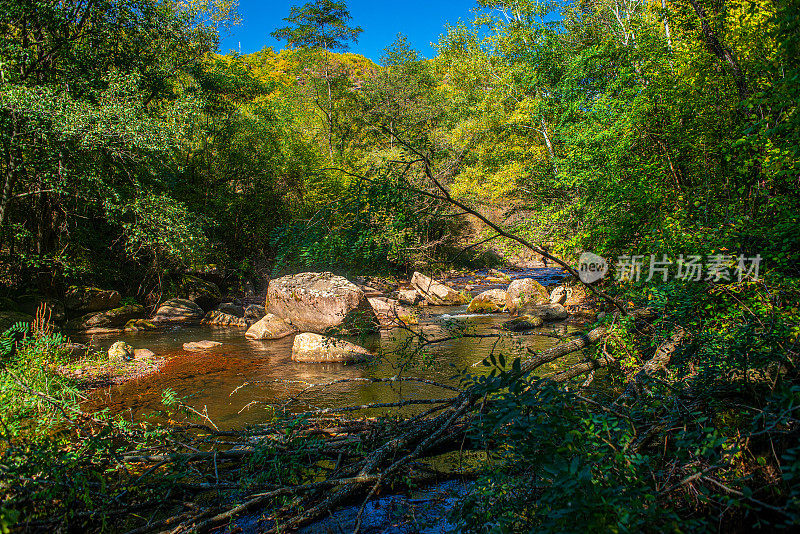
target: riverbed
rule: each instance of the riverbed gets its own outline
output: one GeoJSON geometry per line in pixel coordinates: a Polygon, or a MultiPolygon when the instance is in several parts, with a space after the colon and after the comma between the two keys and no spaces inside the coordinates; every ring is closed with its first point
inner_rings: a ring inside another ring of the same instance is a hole
{"type": "MultiPolygon", "coordinates": [[[[171,329],[94,337],[93,343],[103,350],[119,339],[137,348],[148,348],[167,360],[157,373],[94,391],[88,401],[92,408],[107,408],[131,421],[139,421],[161,411],[163,391],[169,390],[185,404],[204,414],[220,428],[235,428],[267,422],[278,413],[299,413],[317,409],[452,396],[454,391],[419,382],[371,382],[371,379],[418,378],[450,385],[457,384],[459,373],[484,374],[489,369],[479,363],[490,354],[503,355],[507,361],[526,356],[528,348],[540,350],[551,346],[575,328],[563,323],[552,323],[523,334],[506,332],[500,327],[509,317],[505,314],[468,314],[465,306],[420,308],[419,324],[412,329],[430,339],[450,338],[443,342],[419,347],[419,339],[410,332],[395,328],[356,341],[377,354],[372,361],[349,365],[338,363],[301,363],[290,360],[293,336],[271,341],[257,341],[245,338],[243,329],[200,326],[175,327],[171,329]],[[199,340],[219,341],[222,346],[206,352],[186,352],[182,343],[199,340]],[[341,383],[324,386],[333,380],[341,383]]],[[[513,278],[532,277],[546,285],[561,278],[561,272],[553,269],[534,269],[510,273],[513,278]]],[[[473,295],[492,286],[473,277],[462,277],[448,281],[456,288],[470,286],[473,295]]],[[[411,414],[420,408],[418,404],[402,408],[411,414]]]]}

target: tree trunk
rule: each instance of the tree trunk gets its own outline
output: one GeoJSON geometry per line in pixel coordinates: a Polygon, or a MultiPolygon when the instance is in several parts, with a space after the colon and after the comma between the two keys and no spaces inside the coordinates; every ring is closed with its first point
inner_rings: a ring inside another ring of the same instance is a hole
{"type": "Polygon", "coordinates": [[[662,15],[665,32],[665,36],[669,52],[672,53],[673,49],[671,34],[669,23],[666,12],[667,9],[666,0],[661,0],[662,9],[663,13],[662,15]]]}
{"type": "Polygon", "coordinates": [[[551,159],[554,172],[555,175],[558,175],[559,171],[550,137],[548,133],[546,121],[543,117],[541,120],[542,132],[545,142],[547,149],[551,159]]]}
{"type": "Polygon", "coordinates": [[[17,136],[19,132],[17,118],[12,115],[12,133],[8,145],[8,149],[6,161],[6,169],[3,187],[0,197],[0,247],[1,249],[5,238],[5,223],[8,212],[8,209],[13,198],[13,192],[17,177],[16,173],[15,142],[17,136]]]}
{"type": "Polygon", "coordinates": [[[700,20],[703,34],[707,45],[710,51],[721,60],[728,65],[733,76],[740,100],[745,100],[749,93],[748,86],[745,75],[730,49],[723,45],[716,32],[708,22],[706,13],[704,8],[699,4],[698,0],[689,0],[700,20]]]}

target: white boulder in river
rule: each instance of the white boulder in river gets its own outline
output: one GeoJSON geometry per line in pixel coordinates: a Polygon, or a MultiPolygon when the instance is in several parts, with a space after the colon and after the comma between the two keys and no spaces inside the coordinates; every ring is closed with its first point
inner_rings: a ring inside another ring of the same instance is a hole
{"type": "Polygon", "coordinates": [[[250,327],[244,335],[248,338],[258,340],[270,340],[279,339],[295,333],[298,331],[295,327],[282,319],[272,314],[267,314],[250,327]]]}
{"type": "Polygon", "coordinates": [[[287,321],[303,332],[322,333],[357,333],[378,330],[378,320],[372,307],[361,289],[346,279],[329,272],[321,273],[304,273],[287,276],[271,281],[268,287],[265,307],[267,312],[287,321]]]}
{"type": "Polygon", "coordinates": [[[367,349],[346,341],[311,333],[302,333],[295,337],[292,349],[292,361],[317,363],[324,362],[357,362],[366,360],[372,355],[367,349]]]}
{"type": "Polygon", "coordinates": [[[412,275],[411,284],[424,299],[431,304],[436,305],[459,305],[464,304],[468,301],[464,296],[452,288],[444,284],[417,272],[412,275]]]}
{"type": "Polygon", "coordinates": [[[524,313],[525,307],[550,303],[550,296],[548,291],[538,282],[531,278],[516,279],[510,284],[506,291],[506,302],[505,311],[513,314],[524,313]]]}

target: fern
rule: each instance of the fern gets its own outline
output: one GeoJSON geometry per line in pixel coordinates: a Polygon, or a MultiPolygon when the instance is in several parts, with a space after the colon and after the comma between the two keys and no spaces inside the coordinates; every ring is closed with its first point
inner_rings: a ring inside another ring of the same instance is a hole
{"type": "Polygon", "coordinates": [[[12,353],[16,342],[16,335],[24,336],[28,332],[29,326],[26,322],[21,321],[14,324],[6,330],[0,335],[0,357],[5,357],[12,353]]]}

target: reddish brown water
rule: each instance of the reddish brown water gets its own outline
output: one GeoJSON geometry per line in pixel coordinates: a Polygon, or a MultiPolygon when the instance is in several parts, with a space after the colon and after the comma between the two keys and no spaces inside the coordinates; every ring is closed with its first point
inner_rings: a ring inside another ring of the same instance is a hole
{"type": "MultiPolygon", "coordinates": [[[[256,341],[245,338],[243,330],[200,327],[176,328],[172,330],[123,334],[93,339],[103,350],[120,338],[136,348],[148,348],[169,358],[163,368],[155,374],[95,392],[90,402],[96,408],[108,407],[133,422],[160,411],[163,391],[169,388],[188,405],[205,414],[222,429],[268,422],[276,411],[300,412],[313,409],[421,398],[444,398],[454,395],[452,391],[417,383],[379,383],[355,382],[308,389],[309,385],[344,379],[403,377],[416,377],[455,384],[454,376],[464,368],[475,374],[487,372],[484,366],[473,366],[493,351],[504,354],[507,360],[524,355],[527,346],[537,350],[553,345],[557,341],[554,337],[532,334],[524,335],[503,333],[502,337],[493,339],[458,338],[459,331],[477,334],[501,334],[499,327],[508,315],[467,315],[463,307],[426,308],[417,329],[430,337],[441,338],[455,335],[456,339],[437,344],[420,353],[408,355],[409,333],[397,330],[385,331],[361,343],[380,354],[376,361],[352,365],[299,363],[291,361],[292,336],[277,341],[256,341]],[[187,352],[182,349],[183,342],[205,340],[221,341],[222,347],[206,352],[187,352]]],[[[539,334],[557,331],[563,334],[568,330],[565,325],[550,325],[537,330],[539,334]]]]}

